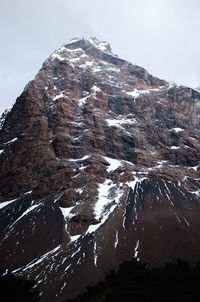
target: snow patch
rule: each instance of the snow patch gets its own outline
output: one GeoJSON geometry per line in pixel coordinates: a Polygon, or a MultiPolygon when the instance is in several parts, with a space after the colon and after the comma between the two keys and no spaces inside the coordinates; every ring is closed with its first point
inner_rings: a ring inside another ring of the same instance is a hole
{"type": "Polygon", "coordinates": [[[60,293],[62,293],[67,284],[65,281],[64,283],[60,290],[60,293]]]}
{"type": "Polygon", "coordinates": [[[67,48],[65,48],[65,52],[66,51],[73,54],[74,53],[75,53],[79,52],[84,53],[84,50],[80,48],[71,49],[67,48]]]}
{"type": "Polygon", "coordinates": [[[18,199],[18,198],[13,200],[7,201],[0,203],[0,209],[15,201],[18,199]]]}
{"type": "Polygon", "coordinates": [[[159,90],[163,87],[161,85],[160,88],[149,88],[144,90],[140,89],[141,90],[135,89],[134,90],[130,92],[126,92],[126,94],[127,94],[134,97],[134,100],[140,96],[140,95],[144,94],[148,94],[152,91],[161,91],[159,90]]]}
{"type": "Polygon", "coordinates": [[[192,167],[188,167],[188,169],[192,169],[196,171],[197,171],[197,170],[199,166],[199,165],[192,167]]]}
{"type": "Polygon", "coordinates": [[[170,89],[174,87],[179,87],[181,86],[177,84],[172,82],[168,82],[169,84],[167,89],[169,90],[170,89]]]}
{"type": "Polygon", "coordinates": [[[65,220],[69,218],[73,217],[74,214],[70,214],[71,210],[76,206],[72,206],[72,207],[65,208],[61,207],[59,207],[65,220]]]}
{"type": "Polygon", "coordinates": [[[175,212],[175,215],[179,223],[181,223],[181,221],[177,214],[175,212]]]}
{"type": "Polygon", "coordinates": [[[30,207],[14,222],[14,224],[18,221],[24,216],[28,214],[28,213],[32,211],[39,206],[41,205],[39,204],[35,204],[37,205],[34,205],[30,207]]]}
{"type": "Polygon", "coordinates": [[[108,124],[108,126],[113,126],[121,128],[124,128],[120,125],[130,124],[134,124],[138,122],[133,118],[134,119],[128,119],[122,118],[120,119],[106,119],[106,121],[108,124]]]}
{"type": "MultiPolygon", "coordinates": [[[[139,239],[136,243],[136,245],[134,251],[134,258],[137,258],[138,256],[138,255],[139,241],[139,239]]],[[[138,257],[138,259],[139,259],[139,258],[138,257]]]]}
{"type": "Polygon", "coordinates": [[[91,89],[95,94],[101,90],[100,88],[94,85],[91,89]]]}
{"type": "Polygon", "coordinates": [[[180,127],[176,127],[169,130],[172,131],[173,131],[177,133],[185,130],[186,129],[178,128],[180,127]]]}
{"type": "Polygon", "coordinates": [[[67,60],[71,61],[70,62],[71,64],[72,62],[72,64],[80,61],[80,58],[72,58],[67,60]]]}
{"type": "Polygon", "coordinates": [[[80,252],[81,248],[80,246],[77,251],[74,252],[71,256],[72,259],[76,254],[80,252]]]}
{"type": "Polygon", "coordinates": [[[120,69],[118,68],[111,67],[107,67],[106,69],[107,71],[120,72],[120,69]]]}
{"type": "Polygon", "coordinates": [[[119,236],[118,231],[116,231],[115,240],[114,246],[115,248],[116,249],[118,245],[119,241],[119,236]]]}
{"type": "Polygon", "coordinates": [[[127,92],[127,94],[133,97],[134,97],[134,99],[138,98],[140,95],[141,94],[146,94],[147,93],[148,95],[149,91],[147,90],[142,90],[138,91],[138,89],[135,89],[135,90],[131,92],[127,92]]]}
{"type": "Polygon", "coordinates": [[[84,189],[82,188],[77,188],[79,189],[75,189],[76,193],[78,193],[80,195],[83,193],[84,189]]]}
{"type": "Polygon", "coordinates": [[[80,236],[81,238],[81,234],[79,235],[75,235],[70,237],[71,241],[69,242],[73,242],[79,239],[80,236]]]}
{"type": "Polygon", "coordinates": [[[153,171],[155,169],[161,169],[163,167],[163,163],[162,163],[158,165],[150,168],[146,168],[149,170],[147,171],[153,171]]]}
{"type": "Polygon", "coordinates": [[[143,180],[148,179],[146,177],[140,178],[139,178],[135,176],[134,175],[135,179],[132,181],[124,183],[127,184],[131,189],[132,187],[133,192],[137,183],[141,183],[143,180]]]}
{"type": "Polygon", "coordinates": [[[118,160],[111,158],[107,157],[103,157],[108,163],[109,161],[109,168],[108,166],[107,171],[108,173],[115,170],[122,165],[122,162],[119,160],[118,160]]]}
{"type": "Polygon", "coordinates": [[[87,61],[85,63],[86,66],[92,66],[93,64],[93,62],[87,61]]]}
{"type": "Polygon", "coordinates": [[[50,56],[54,59],[57,59],[61,61],[64,61],[66,59],[62,57],[58,54],[56,53],[54,53],[50,56]]]}
{"type": "MultiPolygon", "coordinates": [[[[0,203],[0,209],[15,201],[21,197],[15,199],[8,201],[7,201],[0,203]]],[[[24,195],[31,194],[32,192],[32,190],[29,191],[24,193],[24,195]]]]}
{"type": "Polygon", "coordinates": [[[199,188],[197,191],[191,191],[190,193],[194,194],[199,197],[200,193],[200,192],[199,188]]]}
{"type": "Polygon", "coordinates": [[[97,268],[97,261],[98,257],[97,252],[97,245],[95,240],[94,245],[94,251],[93,249],[94,255],[94,264],[97,268]]]}
{"type": "Polygon", "coordinates": [[[79,159],[68,159],[66,160],[72,162],[83,161],[89,159],[91,156],[92,155],[86,155],[81,158],[79,159]]]}
{"type": "Polygon", "coordinates": [[[88,40],[93,46],[94,46],[98,49],[102,51],[103,52],[107,53],[111,55],[113,55],[111,51],[109,43],[108,43],[104,41],[100,41],[97,39],[93,37],[88,40]]]}
{"type": "Polygon", "coordinates": [[[188,137],[191,139],[196,141],[196,138],[192,137],[188,137]]]}
{"type": "Polygon", "coordinates": [[[97,67],[95,67],[95,69],[94,67],[92,71],[96,73],[96,72],[100,72],[101,70],[101,68],[97,67]]]}
{"type": "Polygon", "coordinates": [[[88,98],[88,96],[83,98],[82,98],[78,100],[79,105],[80,107],[84,105],[86,102],[88,98]]]}
{"type": "Polygon", "coordinates": [[[19,139],[17,138],[13,138],[13,139],[8,141],[5,143],[2,144],[5,145],[11,144],[17,141],[19,139]]]}
{"type": "Polygon", "coordinates": [[[96,220],[101,220],[98,224],[92,225],[89,226],[87,231],[86,234],[95,232],[101,225],[103,225],[108,218],[111,213],[112,213],[119,203],[121,198],[124,192],[115,186],[112,181],[107,179],[104,183],[100,184],[99,183],[98,194],[98,198],[94,208],[94,212],[96,220]],[[113,204],[110,208],[109,206],[113,201],[113,204]],[[106,209],[107,205],[109,209],[106,209]],[[112,192],[111,194],[111,190],[112,188],[112,192]]]}
{"type": "MultiPolygon", "coordinates": [[[[134,191],[133,192],[136,190],[134,189],[139,187],[137,186],[136,188],[136,185],[140,183],[144,180],[148,178],[145,177],[141,178],[139,178],[134,175],[135,179],[132,181],[124,183],[127,184],[129,188],[130,188],[134,191]]],[[[134,205],[133,210],[134,208],[134,214],[135,216],[133,221],[133,225],[135,224],[138,219],[137,206],[137,192],[136,192],[134,200],[134,205]]],[[[123,221],[122,225],[124,230],[126,230],[125,224],[127,211],[127,207],[126,207],[124,212],[123,215],[123,221]]],[[[134,171],[133,173],[135,173],[134,171]]],[[[136,231],[136,228],[135,229],[136,231]]]]}
{"type": "Polygon", "coordinates": [[[55,101],[59,99],[60,98],[61,98],[65,97],[62,91],[61,93],[55,96],[52,101],[54,102],[55,101]]]}
{"type": "Polygon", "coordinates": [[[100,184],[99,183],[98,194],[98,200],[96,204],[95,205],[95,217],[98,221],[100,219],[104,209],[106,205],[107,205],[112,201],[115,199],[115,202],[118,203],[121,196],[120,190],[117,187],[115,194],[115,196],[109,196],[109,190],[115,186],[112,181],[111,181],[107,179],[104,183],[100,184]]]}
{"type": "Polygon", "coordinates": [[[163,160],[162,161],[158,161],[156,162],[160,165],[162,165],[168,162],[167,160],[163,160]]]}
{"type": "Polygon", "coordinates": [[[185,217],[183,217],[184,221],[186,222],[187,226],[189,226],[189,222],[187,221],[185,217]]]}

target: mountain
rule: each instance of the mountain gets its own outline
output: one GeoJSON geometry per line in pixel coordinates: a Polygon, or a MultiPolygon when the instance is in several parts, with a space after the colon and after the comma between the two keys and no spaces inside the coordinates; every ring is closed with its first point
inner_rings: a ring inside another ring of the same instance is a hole
{"type": "Polygon", "coordinates": [[[44,63],[34,80],[30,81],[10,111],[4,113],[1,120],[0,141],[0,231],[0,267],[19,277],[36,281],[35,289],[40,292],[41,302],[62,301],[75,298],[88,286],[93,285],[102,280],[113,269],[117,270],[121,263],[134,259],[139,263],[146,263],[151,267],[159,267],[169,262],[174,262],[179,258],[193,265],[200,260],[200,205],[199,201],[200,179],[199,161],[200,157],[200,93],[190,88],[176,85],[152,76],[144,69],[114,55],[109,44],[93,38],[88,40],[75,38],[55,51],[44,63]]]}

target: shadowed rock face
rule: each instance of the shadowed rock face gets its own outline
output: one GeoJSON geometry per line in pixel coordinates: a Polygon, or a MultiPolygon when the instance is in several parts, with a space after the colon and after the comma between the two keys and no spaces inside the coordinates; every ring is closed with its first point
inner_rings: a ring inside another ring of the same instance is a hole
{"type": "Polygon", "coordinates": [[[0,208],[1,245],[0,250],[1,268],[7,268],[15,274],[31,280],[36,280],[42,301],[60,301],[76,297],[85,287],[103,279],[111,269],[116,269],[120,263],[134,258],[155,267],[180,258],[191,263],[200,261],[200,242],[199,238],[200,224],[199,185],[200,131],[200,94],[190,88],[174,85],[154,77],[145,70],[113,55],[108,44],[94,39],[75,39],[57,50],[47,59],[33,81],[29,82],[11,110],[2,116],[0,135],[0,208]]]}

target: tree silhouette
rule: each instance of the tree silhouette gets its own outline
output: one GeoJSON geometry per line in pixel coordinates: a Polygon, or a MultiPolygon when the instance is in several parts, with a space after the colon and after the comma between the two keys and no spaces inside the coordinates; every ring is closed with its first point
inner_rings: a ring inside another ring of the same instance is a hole
{"type": "Polygon", "coordinates": [[[159,268],[149,269],[147,265],[139,263],[135,260],[121,264],[117,273],[113,270],[106,277],[104,282],[99,282],[96,286],[87,288],[86,292],[72,302],[123,302],[121,301],[130,302],[166,302],[170,301],[181,302],[185,301],[190,302],[200,301],[200,289],[199,285],[200,275],[200,266],[199,262],[195,267],[190,267],[188,263],[178,259],[176,263],[169,263],[164,266],[159,268]]]}
{"type": "Polygon", "coordinates": [[[22,278],[16,276],[1,269],[0,272],[0,301],[3,302],[17,301],[22,302],[35,302],[39,301],[39,294],[35,289],[34,291],[33,287],[36,283],[33,281],[29,281],[22,278]]]}

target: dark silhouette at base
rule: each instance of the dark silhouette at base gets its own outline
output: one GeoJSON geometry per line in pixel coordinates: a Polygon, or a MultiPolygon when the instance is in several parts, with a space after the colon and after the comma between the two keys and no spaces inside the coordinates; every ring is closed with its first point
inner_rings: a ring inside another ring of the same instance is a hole
{"type": "Polygon", "coordinates": [[[16,276],[10,273],[6,273],[5,270],[0,269],[0,301],[3,302],[17,301],[22,302],[35,302],[39,301],[39,293],[32,287],[36,284],[35,283],[34,281],[28,281],[22,278],[16,276]]]}
{"type": "Polygon", "coordinates": [[[87,288],[84,293],[74,300],[69,300],[72,302],[137,302],[161,302],[172,301],[181,302],[188,301],[186,302],[200,301],[200,288],[199,284],[200,276],[200,263],[192,267],[187,263],[181,260],[177,260],[175,264],[170,263],[160,268],[149,269],[147,265],[138,262],[134,260],[133,261],[125,262],[120,265],[118,273],[111,271],[106,277],[105,282],[100,282],[95,286],[87,288]]]}

